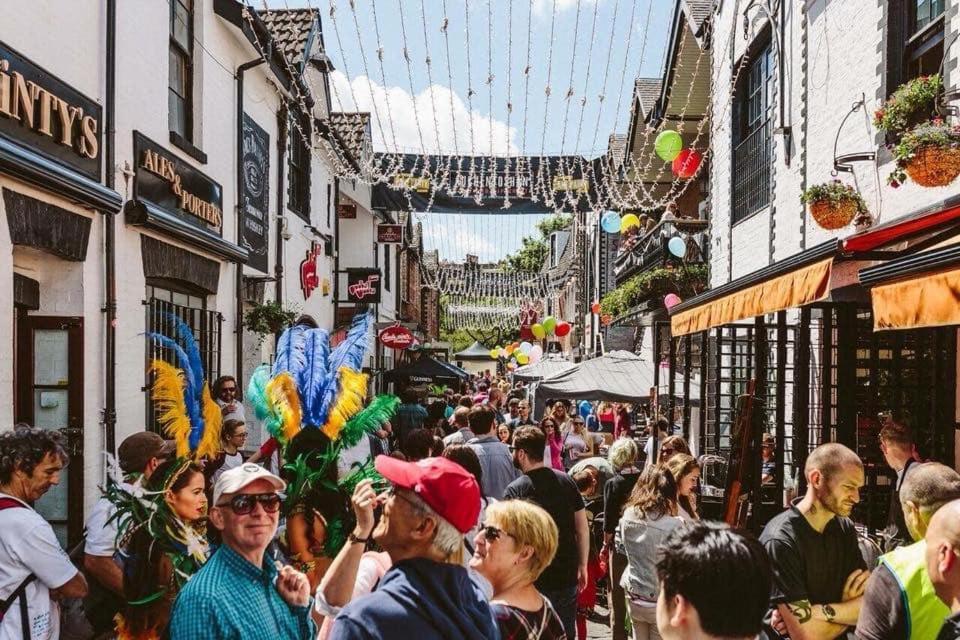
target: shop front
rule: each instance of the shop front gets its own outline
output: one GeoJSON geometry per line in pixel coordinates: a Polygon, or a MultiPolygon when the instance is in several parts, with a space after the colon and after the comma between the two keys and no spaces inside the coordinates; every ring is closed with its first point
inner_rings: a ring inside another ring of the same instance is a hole
{"type": "Polygon", "coordinates": [[[105,264],[104,230],[121,207],[121,196],[101,184],[104,121],[101,104],[0,41],[0,212],[0,272],[7,274],[0,287],[0,307],[8,337],[0,347],[0,383],[11,392],[12,402],[3,404],[0,422],[8,425],[18,422],[61,432],[72,459],[60,484],[49,491],[35,506],[49,520],[63,544],[78,540],[82,532],[85,469],[101,466],[99,456],[83,454],[102,448],[100,421],[105,405],[103,366],[105,343],[105,264]]]}

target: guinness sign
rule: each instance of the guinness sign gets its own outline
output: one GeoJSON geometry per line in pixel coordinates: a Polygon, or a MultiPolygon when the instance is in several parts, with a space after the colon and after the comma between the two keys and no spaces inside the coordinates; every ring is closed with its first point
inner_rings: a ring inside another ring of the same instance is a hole
{"type": "Polygon", "coordinates": [[[211,228],[219,233],[222,229],[222,189],[221,185],[151,140],[134,131],[134,152],[136,159],[136,169],[134,191],[134,198],[148,201],[203,228],[211,228]]]}
{"type": "Polygon", "coordinates": [[[85,96],[4,44],[0,41],[0,135],[10,138],[63,164],[96,181],[101,179],[100,142],[102,108],[96,102],[85,96]]]}

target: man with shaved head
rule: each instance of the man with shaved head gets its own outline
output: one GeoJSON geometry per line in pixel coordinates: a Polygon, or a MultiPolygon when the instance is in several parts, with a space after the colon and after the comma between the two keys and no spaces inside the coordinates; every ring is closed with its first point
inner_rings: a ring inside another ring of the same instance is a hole
{"type": "Polygon", "coordinates": [[[949,610],[937,598],[931,597],[933,590],[926,568],[926,544],[923,538],[934,515],[943,505],[960,498],[960,474],[943,464],[931,462],[915,464],[900,487],[899,493],[905,528],[915,543],[899,547],[881,557],[879,565],[868,580],[856,632],[857,640],[902,640],[934,638],[949,610]]]}
{"type": "Polygon", "coordinates": [[[932,582],[938,598],[950,608],[951,615],[944,621],[936,640],[960,640],[960,500],[955,500],[942,507],[932,518],[925,537],[927,545],[926,554],[927,573],[932,582]]]}
{"type": "Polygon", "coordinates": [[[807,459],[805,467],[807,490],[805,495],[767,524],[760,538],[770,558],[774,576],[769,624],[774,630],[795,640],[831,640],[843,634],[857,622],[865,583],[869,575],[859,549],[856,529],[848,517],[860,499],[859,492],[864,483],[863,463],[853,451],[837,443],[829,443],[816,448],[807,459]]]}

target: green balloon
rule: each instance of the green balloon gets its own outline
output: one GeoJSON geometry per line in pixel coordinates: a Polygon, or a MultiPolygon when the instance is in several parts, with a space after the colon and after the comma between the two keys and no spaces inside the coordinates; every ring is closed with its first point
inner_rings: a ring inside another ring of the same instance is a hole
{"type": "Polygon", "coordinates": [[[552,316],[547,316],[542,323],[542,325],[547,335],[553,335],[557,322],[556,318],[552,316]]]}
{"type": "Polygon", "coordinates": [[[658,156],[666,162],[672,162],[679,154],[683,147],[683,142],[680,134],[672,130],[663,130],[657,137],[655,141],[655,151],[658,156]]]}

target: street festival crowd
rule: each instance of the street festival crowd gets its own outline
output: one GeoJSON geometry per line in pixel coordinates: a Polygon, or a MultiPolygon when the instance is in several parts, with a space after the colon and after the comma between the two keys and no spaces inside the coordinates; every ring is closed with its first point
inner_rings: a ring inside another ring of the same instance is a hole
{"type": "MultiPolygon", "coordinates": [[[[367,377],[362,371],[371,317],[358,315],[343,342],[331,348],[328,334],[304,316],[278,342],[276,363],[254,371],[244,394],[256,416],[245,416],[237,380],[229,376],[207,383],[190,329],[180,324],[173,336],[148,336],[170,352],[172,364],[154,361],[152,398],[167,437],[148,430],[126,437],[111,458],[102,497],[88,516],[83,543],[68,553],[32,504],[58,483],[69,458],[57,433],[20,424],[0,435],[0,640],[73,638],[272,639],[460,638],[583,639],[598,598],[606,592],[612,638],[857,638],[864,640],[960,638],[960,475],[944,464],[919,461],[906,417],[889,416],[880,433],[880,449],[895,474],[890,551],[868,566],[850,516],[864,484],[864,465],[852,450],[833,442],[812,450],[803,469],[807,491],[767,523],[759,537],[701,518],[697,500],[700,464],[668,418],[624,405],[556,400],[535,418],[524,386],[488,371],[426,403],[414,390],[366,399],[367,377]],[[272,437],[253,454],[244,445],[253,419],[262,422],[272,437]]],[[[776,441],[763,436],[763,482],[774,482],[776,441]]]]}

